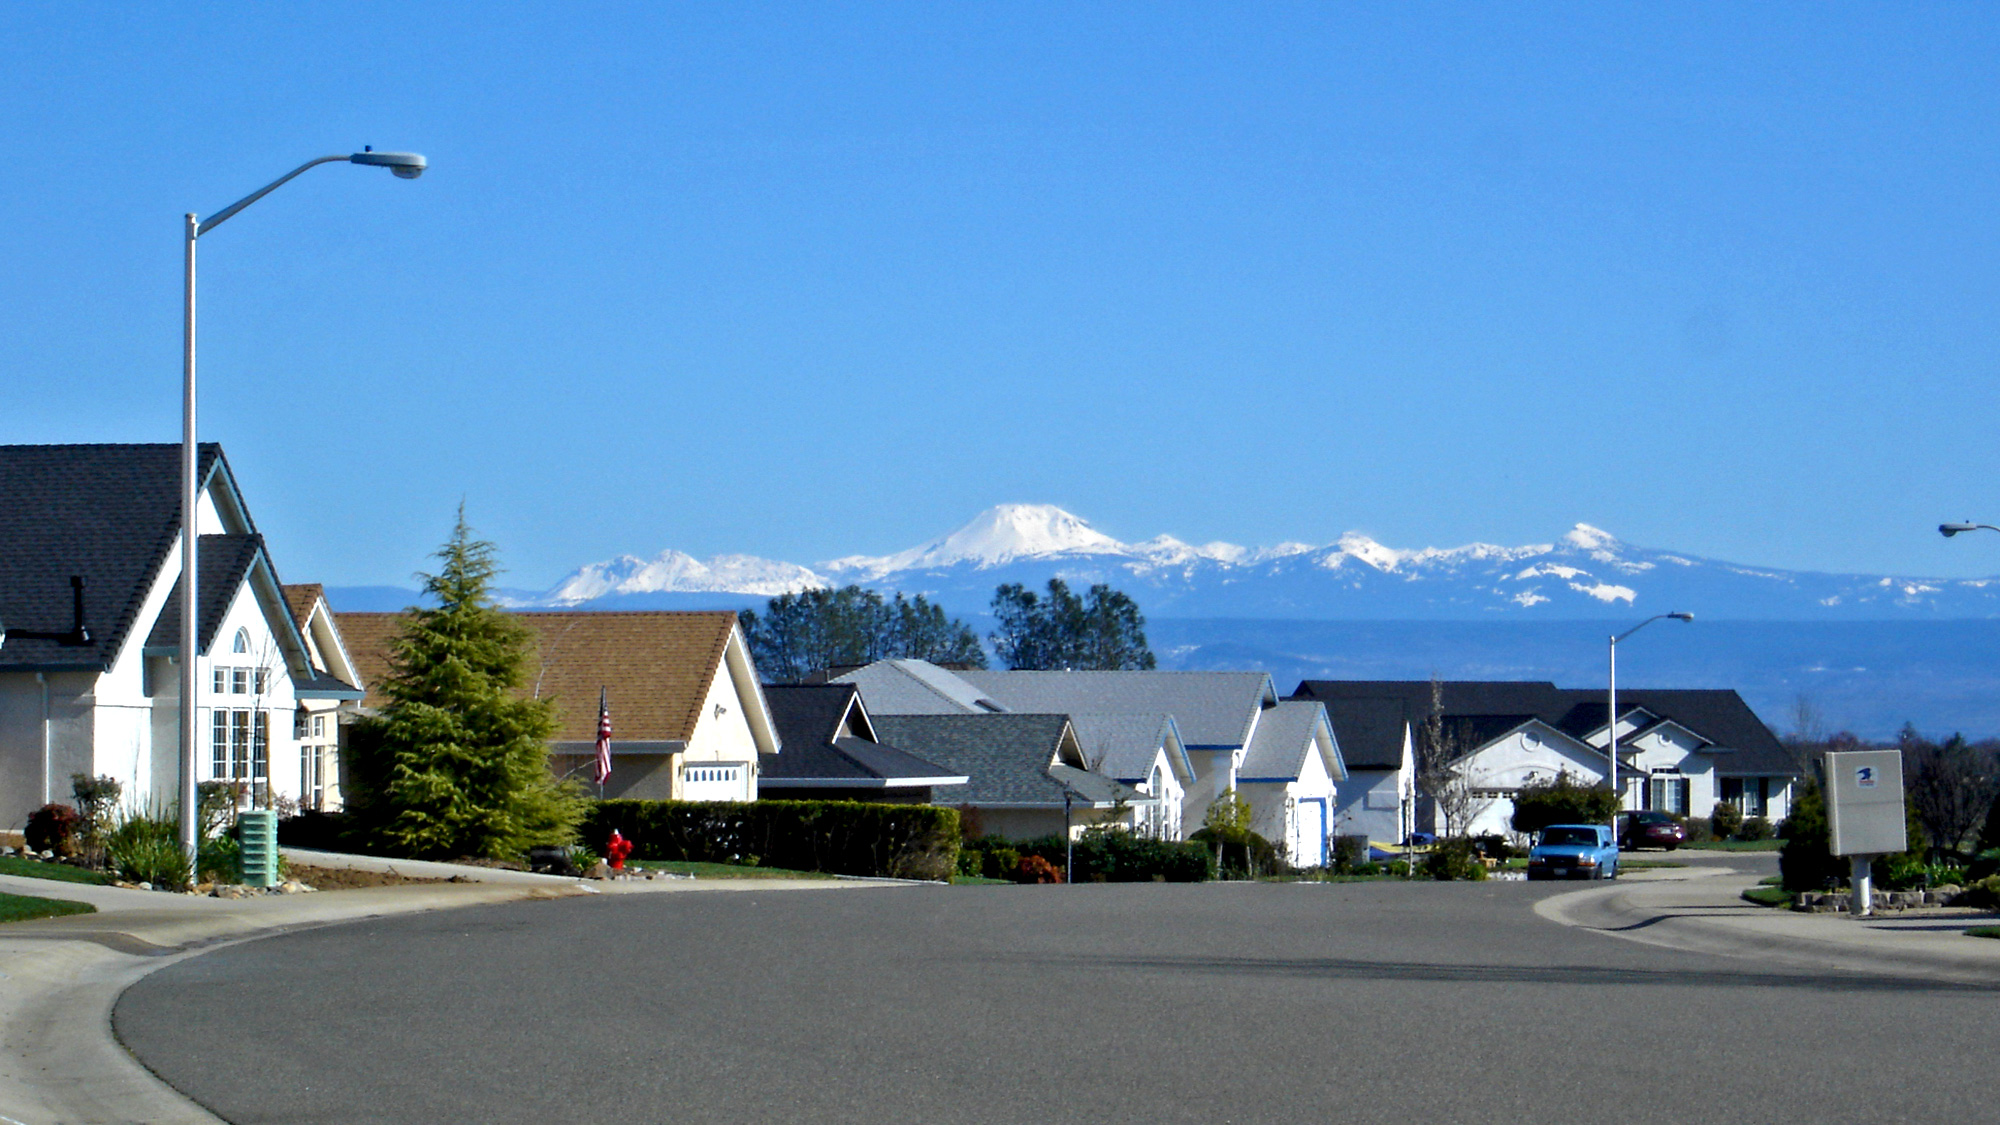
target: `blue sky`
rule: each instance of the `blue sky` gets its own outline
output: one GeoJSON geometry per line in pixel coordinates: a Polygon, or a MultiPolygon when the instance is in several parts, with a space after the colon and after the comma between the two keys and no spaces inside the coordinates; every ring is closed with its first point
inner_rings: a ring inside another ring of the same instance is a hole
{"type": "Polygon", "coordinates": [[[1119,537],[1325,542],[1352,528],[1399,546],[1548,541],[1583,520],[1640,543],[1770,566],[1947,575],[2000,572],[2000,539],[1941,541],[1938,519],[2000,520],[2000,13],[1974,5],[446,5],[128,6],[15,3],[0,9],[0,203],[13,229],[0,286],[0,442],[177,439],[180,214],[213,211],[309,157],[369,145],[426,152],[435,170],[414,184],[343,164],[315,170],[202,240],[203,437],[224,442],[288,581],[402,584],[441,538],[460,498],[524,587],[614,553],[743,551],[800,561],[905,548],[1001,501],[1057,502],[1119,537]]]}

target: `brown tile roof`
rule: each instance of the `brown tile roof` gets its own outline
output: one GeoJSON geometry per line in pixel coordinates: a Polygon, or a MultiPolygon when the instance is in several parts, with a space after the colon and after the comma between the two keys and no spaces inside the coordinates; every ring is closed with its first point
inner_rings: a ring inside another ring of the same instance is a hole
{"type": "Polygon", "coordinates": [[[283,585],[281,588],[288,607],[297,626],[301,631],[305,630],[313,606],[324,598],[324,588],[321,583],[283,585]]]}
{"type": "MultiPolygon", "coordinates": [[[[524,692],[557,699],[559,726],[555,741],[588,742],[596,740],[598,692],[606,688],[616,741],[685,741],[692,733],[736,621],[734,612],[656,612],[525,612],[514,615],[537,635],[538,655],[531,663],[524,692]]],[[[367,707],[384,703],[379,687],[389,678],[388,645],[401,613],[336,613],[334,619],[368,688],[367,707]]]]}

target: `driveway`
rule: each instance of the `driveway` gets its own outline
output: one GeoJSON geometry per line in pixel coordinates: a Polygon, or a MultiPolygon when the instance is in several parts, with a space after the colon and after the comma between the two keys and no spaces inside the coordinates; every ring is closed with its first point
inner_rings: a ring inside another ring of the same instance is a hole
{"type": "Polygon", "coordinates": [[[1543,920],[1531,907],[1562,884],[1368,884],[895,888],[848,894],[809,890],[571,898],[359,922],[238,945],[176,964],[136,984],[116,1006],[116,1032],[148,1067],[231,1122],[1117,1122],[1578,1122],[1722,1115],[1739,1122],[1984,1120],[2000,1031],[2000,994],[1990,987],[1791,969],[1639,945],[1543,920]]]}

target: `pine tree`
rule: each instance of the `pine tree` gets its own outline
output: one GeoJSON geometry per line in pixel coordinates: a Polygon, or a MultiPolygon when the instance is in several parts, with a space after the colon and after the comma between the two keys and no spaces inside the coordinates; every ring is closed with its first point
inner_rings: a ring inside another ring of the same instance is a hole
{"type": "Polygon", "coordinates": [[[1131,597],[1105,584],[1092,585],[1084,598],[1077,597],[1062,579],[1050,579],[1046,597],[1015,583],[997,587],[991,608],[999,627],[991,637],[997,654],[1012,670],[1151,670],[1157,665],[1144,633],[1145,618],[1131,597]]]}
{"type": "Polygon", "coordinates": [[[985,655],[974,631],[920,594],[910,598],[898,593],[891,602],[875,591],[852,585],[836,589],[813,589],[772,598],[762,614],[744,611],[741,616],[753,659],[761,675],[773,682],[795,682],[836,667],[866,664],[880,659],[908,658],[985,668],[985,655]]]}
{"type": "Polygon", "coordinates": [[[580,790],[555,780],[549,769],[547,742],[556,729],[552,700],[524,698],[516,692],[526,678],[533,641],[530,631],[492,603],[488,589],[498,572],[494,544],[474,538],[461,506],[450,540],[438,551],[439,573],[421,576],[434,608],[411,608],[390,645],[391,676],[381,689],[388,700],[378,715],[357,726],[351,748],[349,810],[365,843],[412,857],[480,856],[515,859],[533,845],[569,843],[582,813],[580,790]]]}

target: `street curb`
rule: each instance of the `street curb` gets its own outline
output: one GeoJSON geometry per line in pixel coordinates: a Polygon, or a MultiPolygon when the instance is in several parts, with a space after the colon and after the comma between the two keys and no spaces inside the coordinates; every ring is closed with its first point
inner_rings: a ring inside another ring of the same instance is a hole
{"type": "Polygon", "coordinates": [[[1913,934],[1832,915],[1804,915],[1742,902],[1739,892],[1758,883],[1745,874],[1726,870],[1714,872],[1717,878],[1595,888],[1558,895],[1534,903],[1536,913],[1553,922],[1644,944],[1813,969],[1923,978],[2000,988],[2000,942],[1982,942],[1957,935],[1913,934]]]}
{"type": "Polygon", "coordinates": [[[152,1074],[118,1043],[112,1024],[113,1007],[124,990],[150,973],[212,950],[284,933],[392,915],[590,893],[586,890],[474,883],[444,886],[424,885],[216,902],[218,910],[95,914],[8,924],[0,933],[0,1121],[26,1125],[124,1125],[133,1121],[177,1125],[213,1125],[220,1120],[152,1074]]]}

